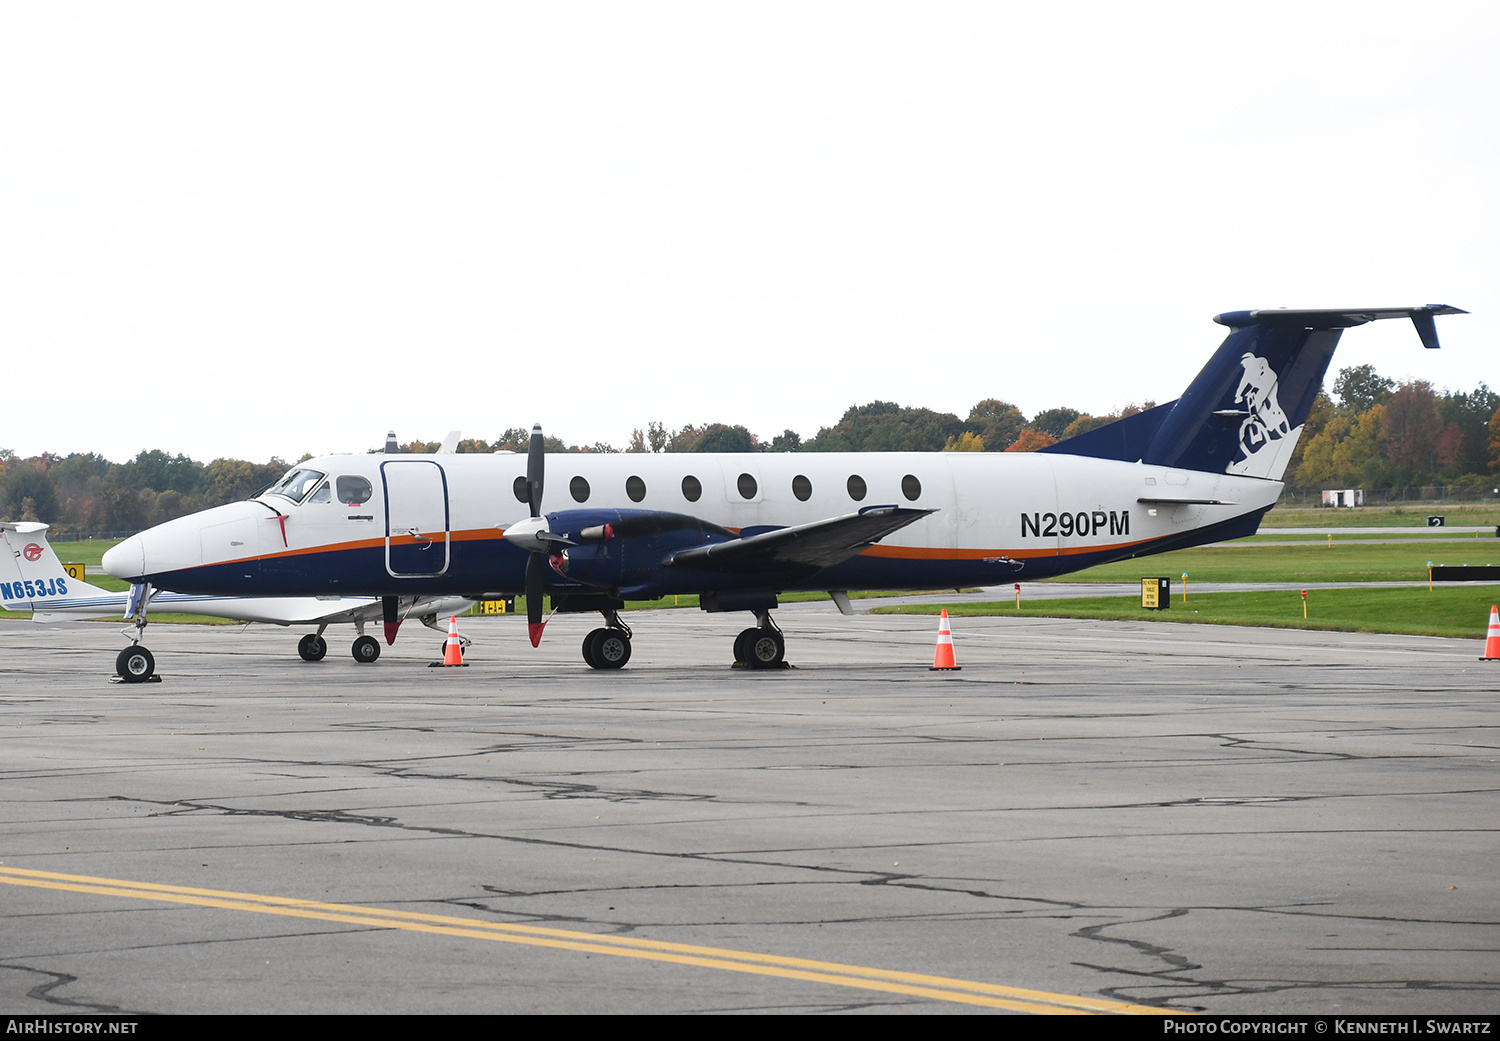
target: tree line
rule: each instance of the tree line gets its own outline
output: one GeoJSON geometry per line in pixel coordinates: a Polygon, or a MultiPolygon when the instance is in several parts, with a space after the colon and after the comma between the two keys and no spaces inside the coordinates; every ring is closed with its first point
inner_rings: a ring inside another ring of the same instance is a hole
{"type": "MultiPolygon", "coordinates": [[[[1426,381],[1393,382],[1363,365],[1344,369],[1315,403],[1288,470],[1286,482],[1295,489],[1489,483],[1500,475],[1500,396],[1481,383],[1473,392],[1438,392],[1426,381]]],[[[92,453],[46,454],[24,459],[0,447],[0,520],[42,520],[61,531],[94,532],[136,530],[216,505],[252,497],[274,484],[291,465],[275,456],[266,463],[220,458],[206,464],[158,449],[145,450],[123,464],[92,453]]],[[[659,421],[633,430],[623,449],[604,442],[572,446],[555,437],[545,438],[548,452],[726,452],[1033,451],[1155,406],[1150,401],[1097,416],[1066,407],[1049,408],[1029,418],[1012,403],[990,397],[974,405],[967,417],[881,401],[850,407],[837,422],[805,440],[790,428],[765,441],[742,425],[689,423],[674,431],[659,421]]],[[[464,439],[457,452],[527,451],[531,428],[518,426],[504,430],[495,440],[464,439]]],[[[406,453],[436,453],[441,442],[410,441],[399,448],[406,453]]]]}
{"type": "Polygon", "coordinates": [[[1344,369],[1333,383],[1332,396],[1322,392],[1315,402],[1289,468],[1288,483],[1298,489],[1339,488],[1386,488],[1428,484],[1473,485],[1490,483],[1500,472],[1500,396],[1482,383],[1472,392],[1436,391],[1429,382],[1416,380],[1397,383],[1378,374],[1370,364],[1344,369]]]}

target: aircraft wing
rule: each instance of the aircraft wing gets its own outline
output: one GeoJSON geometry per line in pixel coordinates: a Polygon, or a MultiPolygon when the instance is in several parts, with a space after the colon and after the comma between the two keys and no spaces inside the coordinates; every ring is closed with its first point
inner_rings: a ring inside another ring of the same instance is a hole
{"type": "Polygon", "coordinates": [[[786,567],[828,568],[850,558],[894,532],[934,512],[930,509],[913,509],[894,506],[872,506],[855,513],[815,522],[776,529],[725,542],[676,551],[663,562],[668,566],[728,570],[786,567]]]}
{"type": "MultiPolygon", "coordinates": [[[[379,622],[383,616],[383,607],[380,598],[344,598],[340,600],[318,601],[308,610],[308,601],[304,598],[287,601],[293,611],[300,611],[297,617],[288,619],[286,624],[305,623],[334,624],[351,623],[358,620],[379,622]]],[[[474,604],[473,600],[457,597],[418,597],[412,600],[402,599],[399,614],[402,619],[423,617],[428,615],[461,614],[474,604]]]]}
{"type": "MultiPolygon", "coordinates": [[[[237,620],[279,625],[334,624],[381,620],[383,615],[382,601],[377,597],[344,597],[325,600],[311,597],[269,597],[265,598],[215,597],[159,592],[152,598],[151,608],[158,611],[212,615],[237,620]]],[[[430,614],[460,613],[468,609],[472,601],[462,598],[419,597],[412,601],[402,598],[401,618],[416,618],[430,614]]]]}

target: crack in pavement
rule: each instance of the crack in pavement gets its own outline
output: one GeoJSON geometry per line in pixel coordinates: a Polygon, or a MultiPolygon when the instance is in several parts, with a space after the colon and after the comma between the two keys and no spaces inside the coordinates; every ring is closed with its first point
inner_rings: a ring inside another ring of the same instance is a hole
{"type": "MultiPolygon", "coordinates": [[[[1192,908],[1179,907],[1148,917],[1087,926],[1071,934],[1082,939],[1125,946],[1133,951],[1166,964],[1156,971],[1079,961],[1071,963],[1080,968],[1141,979],[1142,983],[1117,985],[1100,989],[1100,993],[1116,1000],[1172,1007],[1172,1003],[1224,996],[1258,996],[1280,992],[1337,989],[1364,990],[1410,989],[1475,993],[1500,992],[1500,983],[1427,980],[1367,980],[1363,981],[1295,979],[1205,979],[1193,974],[1204,967],[1170,947],[1128,937],[1105,935],[1105,931],[1184,917],[1195,911],[1307,915],[1312,912],[1286,908],[1205,906],[1192,908]]],[[[1460,924],[1493,925],[1493,922],[1457,923],[1434,919],[1417,920],[1391,919],[1381,916],[1324,913],[1314,916],[1359,921],[1416,921],[1421,924],[1442,925],[1460,924]]],[[[1192,1011],[1207,1011],[1208,1006],[1195,1004],[1186,1007],[1192,1011]]]]}
{"type": "Polygon", "coordinates": [[[71,1010],[87,1010],[100,1014],[144,1015],[148,1014],[112,1005],[67,998],[52,993],[58,988],[78,982],[78,977],[69,974],[8,962],[0,963],[0,968],[42,976],[44,979],[26,992],[28,997],[52,1005],[71,1010]]]}

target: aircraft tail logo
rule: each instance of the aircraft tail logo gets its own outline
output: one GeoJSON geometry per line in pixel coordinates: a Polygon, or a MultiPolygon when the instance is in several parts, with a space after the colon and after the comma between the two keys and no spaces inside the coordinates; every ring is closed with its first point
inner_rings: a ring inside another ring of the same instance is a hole
{"type": "Polygon", "coordinates": [[[1269,362],[1247,351],[1240,360],[1244,372],[1235,393],[1235,402],[1250,413],[1241,423],[1239,433],[1239,450],[1230,468],[1241,467],[1264,450],[1293,433],[1293,426],[1277,399],[1277,377],[1269,362]]]}

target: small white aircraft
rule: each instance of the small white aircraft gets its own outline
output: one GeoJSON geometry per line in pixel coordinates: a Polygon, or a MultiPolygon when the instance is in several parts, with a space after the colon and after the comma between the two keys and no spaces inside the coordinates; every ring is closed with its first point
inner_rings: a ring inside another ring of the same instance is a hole
{"type": "MultiPolygon", "coordinates": [[[[0,604],[8,611],[31,611],[34,622],[45,622],[124,615],[125,619],[138,618],[144,628],[144,584],[134,584],[129,592],[108,591],[68,575],[47,538],[48,524],[39,522],[0,522],[0,604]]],[[[382,618],[383,604],[379,599],[367,597],[274,597],[262,598],[153,591],[148,605],[172,612],[282,625],[317,625],[317,630],[302,637],[297,650],[304,661],[321,661],[328,649],[322,635],[330,624],[353,623],[358,634],[351,650],[356,662],[373,662],[380,656],[380,643],[363,632],[367,622],[382,618]]],[[[439,619],[467,610],[471,602],[463,598],[416,598],[404,599],[397,607],[401,617],[417,617],[426,625],[446,634],[446,627],[439,619]]],[[[154,662],[149,651],[139,645],[139,630],[130,646],[119,654],[116,664],[119,677],[128,681],[154,673],[154,662]]]]}
{"type": "Polygon", "coordinates": [[[263,496],[171,521],[126,540],[106,553],[103,566],[114,576],[187,594],[380,597],[391,640],[403,597],[461,595],[474,599],[525,592],[532,645],[542,638],[544,593],[552,596],[554,611],[600,611],[606,622],[583,641],[583,658],[593,668],[617,668],[629,661],[632,633],[617,614],[626,601],[699,593],[705,611],[751,611],[758,622],[735,639],[735,659],[756,668],[781,665],[786,643],[769,613],[785,590],[824,590],[845,610],[849,589],[932,588],[1040,579],[1111,561],[1253,534],[1282,491],[1281,479],[1343,330],[1378,319],[1410,318],[1427,348],[1438,347],[1434,316],[1465,313],[1443,304],[1409,308],[1247,311],[1217,315],[1230,334],[1180,398],[1034,453],[748,454],[544,454],[540,426],[533,430],[528,455],[333,455],[301,463],[263,496]],[[565,508],[543,512],[544,471],[562,469],[565,508]]]}

